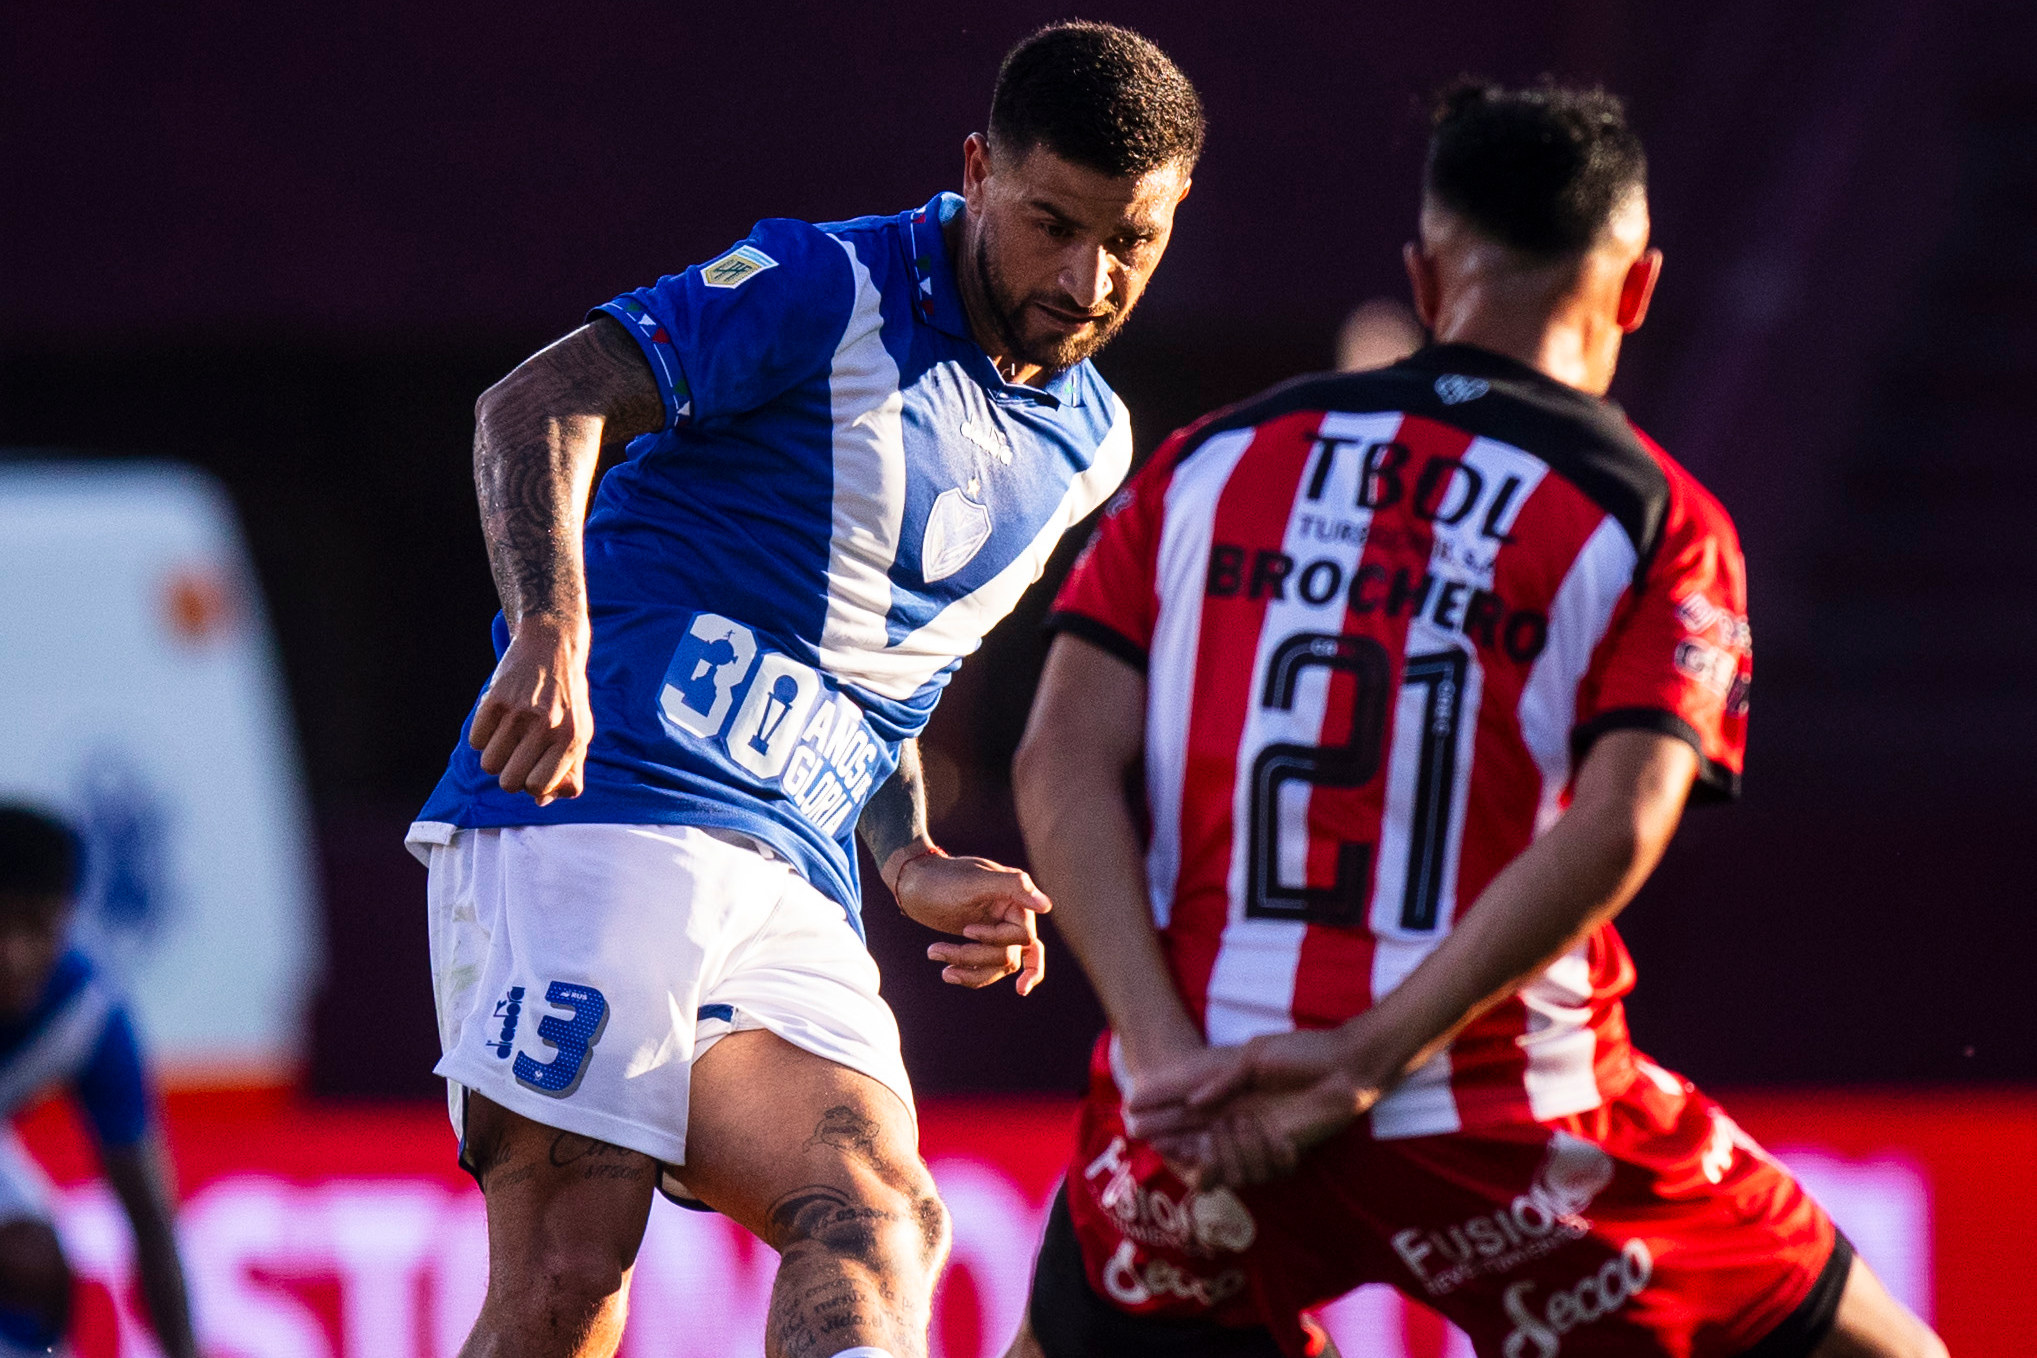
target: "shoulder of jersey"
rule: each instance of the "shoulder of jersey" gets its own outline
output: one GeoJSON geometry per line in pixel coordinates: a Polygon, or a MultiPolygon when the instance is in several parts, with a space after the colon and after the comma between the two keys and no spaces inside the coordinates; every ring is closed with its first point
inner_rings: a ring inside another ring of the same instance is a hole
{"type": "Polygon", "coordinates": [[[1446,361],[1408,361],[1368,372],[1309,374],[1284,381],[1183,429],[1171,460],[1177,464],[1214,437],[1226,432],[1262,426],[1288,415],[1305,412],[1398,413],[1433,421],[1528,452],[1581,490],[1621,523],[1643,560],[1652,555],[1661,533],[1674,475],[1695,486],[1688,476],[1635,429],[1616,405],[1556,383],[1486,370],[1475,375],[1450,371],[1446,361]]]}
{"type": "Polygon", "coordinates": [[[1647,433],[1630,422],[1629,430],[1664,473],[1672,498],[1681,502],[1682,518],[1710,532],[1724,536],[1738,548],[1737,528],[1730,513],[1716,495],[1647,433]]]}

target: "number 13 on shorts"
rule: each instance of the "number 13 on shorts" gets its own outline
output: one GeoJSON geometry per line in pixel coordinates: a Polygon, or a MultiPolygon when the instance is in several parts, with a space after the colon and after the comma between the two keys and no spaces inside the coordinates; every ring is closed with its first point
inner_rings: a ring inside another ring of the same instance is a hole
{"type": "Polygon", "coordinates": [[[538,1062],[522,1051],[516,1054],[512,1070],[518,1084],[549,1097],[564,1098],[575,1092],[584,1076],[592,1047],[598,1042],[608,1019],[608,1005],[602,993],[591,986],[554,980],[548,985],[543,999],[551,1007],[569,1012],[570,1018],[547,1013],[536,1027],[539,1038],[557,1053],[550,1062],[538,1062]]]}

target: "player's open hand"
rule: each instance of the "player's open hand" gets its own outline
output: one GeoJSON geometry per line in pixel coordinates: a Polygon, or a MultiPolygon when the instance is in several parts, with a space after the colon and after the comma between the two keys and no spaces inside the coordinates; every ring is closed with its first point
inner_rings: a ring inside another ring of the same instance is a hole
{"type": "Polygon", "coordinates": [[[496,776],[504,792],[528,792],[542,807],[557,797],[575,797],[583,790],[585,757],[594,729],[585,671],[590,636],[585,618],[566,623],[533,616],[520,621],[472,721],[468,742],[481,752],[481,769],[496,776]]]}
{"type": "Polygon", "coordinates": [[[887,873],[902,911],[914,920],[940,932],[961,936],[966,942],[937,942],[928,948],[929,959],[943,964],[942,979],[949,984],[980,989],[1016,972],[1018,993],[1027,995],[1044,977],[1044,947],[1037,934],[1036,916],[1051,909],[1051,903],[1025,872],[976,857],[948,857],[938,852],[922,852],[906,858],[902,849],[895,873],[887,873]]]}

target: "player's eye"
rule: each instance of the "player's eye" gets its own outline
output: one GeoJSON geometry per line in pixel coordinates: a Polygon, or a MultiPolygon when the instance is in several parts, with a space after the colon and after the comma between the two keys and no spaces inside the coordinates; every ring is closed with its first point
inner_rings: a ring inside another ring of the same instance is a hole
{"type": "Polygon", "coordinates": [[[1074,236],[1073,228],[1066,224],[1054,219],[1043,219],[1040,224],[1042,231],[1052,240],[1065,240],[1074,236]]]}

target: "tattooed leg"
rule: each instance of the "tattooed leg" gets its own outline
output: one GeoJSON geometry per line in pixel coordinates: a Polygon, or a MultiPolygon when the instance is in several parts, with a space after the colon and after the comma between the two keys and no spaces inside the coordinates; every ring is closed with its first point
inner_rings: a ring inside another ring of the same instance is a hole
{"type": "Polygon", "coordinates": [[[538,1125],[474,1094],[468,1104],[468,1155],[486,1196],[490,1258],[489,1285],[483,1307],[461,1358],[612,1358],[620,1341],[626,1310],[628,1282],[647,1218],[657,1165],[646,1155],[584,1136],[538,1125]]]}
{"type": "Polygon", "coordinates": [[[767,1240],[782,1255],[767,1326],[769,1358],[827,1358],[865,1348],[893,1358],[924,1358],[933,1287],[948,1248],[948,1221],[918,1151],[911,1114],[888,1089],[872,1080],[759,1031],[725,1037],[696,1066],[685,1175],[690,1189],[767,1240]]]}

